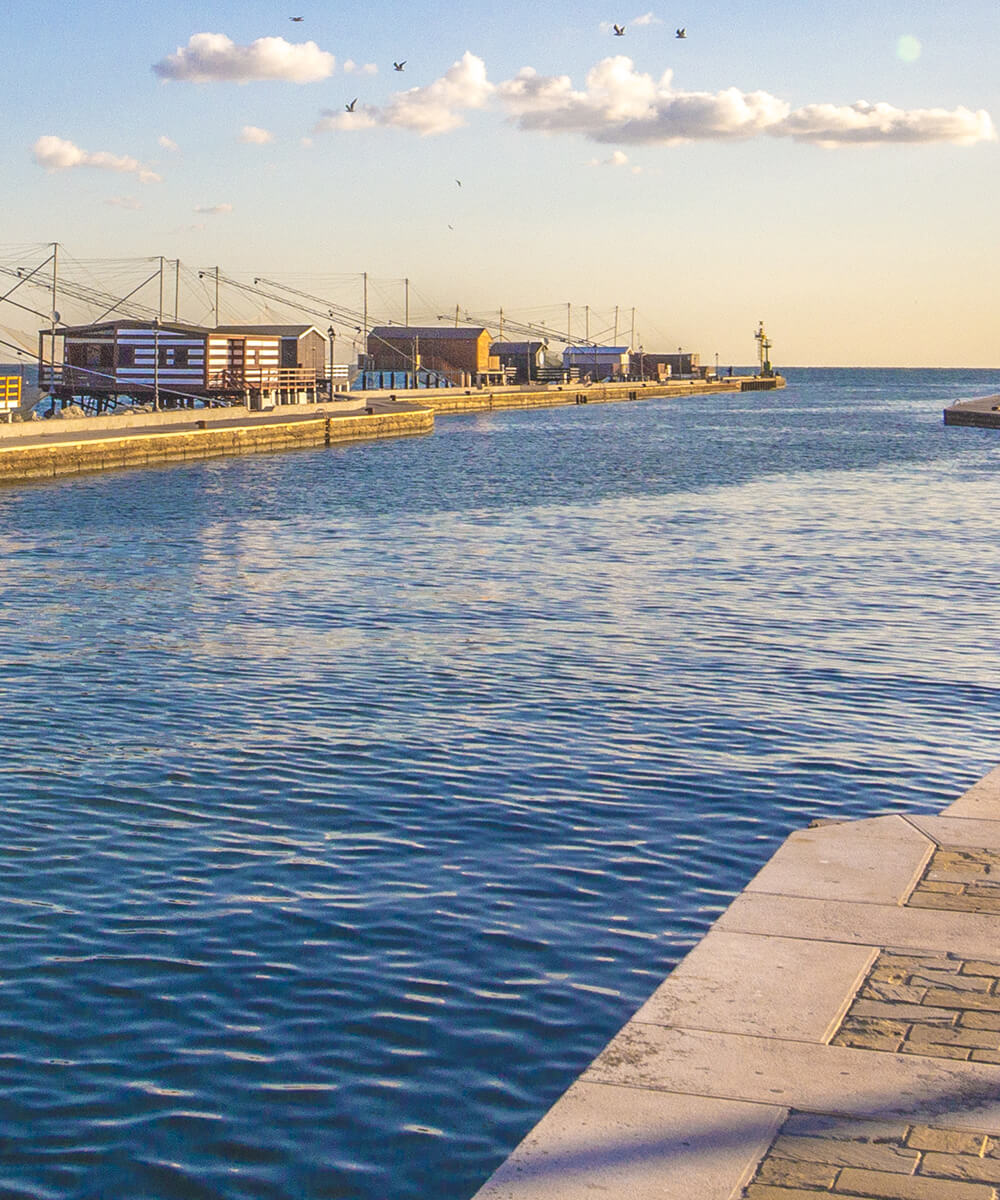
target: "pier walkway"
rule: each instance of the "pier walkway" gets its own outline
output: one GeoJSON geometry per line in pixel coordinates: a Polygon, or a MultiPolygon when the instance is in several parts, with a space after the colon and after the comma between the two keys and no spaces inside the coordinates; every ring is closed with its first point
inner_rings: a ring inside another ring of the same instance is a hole
{"type": "Polygon", "coordinates": [[[895,815],[842,823],[823,823],[792,835],[693,949],[476,1195],[475,1200],[569,1200],[591,1195],[643,1200],[848,1200],[997,1200],[1000,1195],[1000,772],[998,767],[939,815],[895,815]]]}

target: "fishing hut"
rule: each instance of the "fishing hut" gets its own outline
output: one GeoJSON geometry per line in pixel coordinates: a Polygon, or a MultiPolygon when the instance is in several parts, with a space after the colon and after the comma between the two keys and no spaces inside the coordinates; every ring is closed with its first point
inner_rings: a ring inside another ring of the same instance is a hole
{"type": "Polygon", "coordinates": [[[589,375],[592,380],[627,379],[629,371],[629,349],[624,346],[601,346],[595,345],[569,345],[563,352],[563,367],[567,370],[577,368],[582,378],[589,375]]]}
{"type": "Polygon", "coordinates": [[[496,357],[508,380],[519,383],[527,383],[539,380],[546,365],[545,353],[547,343],[543,341],[494,341],[491,346],[490,355],[496,357]]]}
{"type": "MultiPolygon", "coordinates": [[[[283,366],[283,355],[297,354],[299,335],[284,336],[267,325],[211,329],[172,322],[123,319],[39,332],[39,383],[64,405],[73,401],[88,411],[98,412],[114,410],[123,400],[167,408],[241,404],[254,409],[318,400],[324,354],[319,354],[320,366],[283,366]],[[292,351],[283,352],[283,340],[292,342],[292,351]]],[[[307,337],[303,343],[307,351],[311,343],[307,337]]],[[[324,345],[323,334],[313,330],[324,345]]]]}
{"type": "Polygon", "coordinates": [[[400,382],[387,385],[396,387],[457,386],[477,386],[503,383],[504,374],[498,357],[491,353],[491,336],[483,327],[423,327],[386,325],[373,328],[368,334],[362,386],[386,386],[367,382],[372,374],[393,374],[402,378],[400,382]],[[423,382],[433,376],[435,382],[423,382]]]}

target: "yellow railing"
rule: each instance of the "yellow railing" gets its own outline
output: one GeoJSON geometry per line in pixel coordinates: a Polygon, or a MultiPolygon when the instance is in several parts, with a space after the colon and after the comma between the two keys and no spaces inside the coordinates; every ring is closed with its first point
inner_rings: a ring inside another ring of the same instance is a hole
{"type": "Polygon", "coordinates": [[[21,405],[22,383],[20,376],[0,376],[0,411],[8,411],[21,405]]]}

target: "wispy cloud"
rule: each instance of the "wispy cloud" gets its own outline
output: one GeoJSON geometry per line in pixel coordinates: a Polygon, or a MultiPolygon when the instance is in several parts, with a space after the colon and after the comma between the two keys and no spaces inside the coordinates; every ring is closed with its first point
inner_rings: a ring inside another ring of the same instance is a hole
{"type": "Polygon", "coordinates": [[[177,152],[179,148],[176,142],[167,135],[161,135],[158,139],[158,145],[165,150],[172,153],[177,152]]]}
{"type": "Polygon", "coordinates": [[[239,136],[239,140],[244,143],[261,145],[270,143],[274,141],[274,134],[267,130],[253,125],[244,125],[239,136]]]}
{"type": "Polygon", "coordinates": [[[900,110],[890,105],[859,102],[853,105],[813,104],[793,110],[789,103],[764,91],[744,92],[734,87],[711,93],[674,89],[670,70],[657,79],[636,70],[631,59],[615,55],[600,62],[588,73],[585,89],[576,90],[568,76],[542,76],[528,66],[496,91],[517,125],[524,130],[577,133],[593,141],[626,144],[670,144],[699,140],[737,140],[762,135],[788,137],[826,147],[849,144],[922,143],[940,142],[966,144],[997,138],[992,120],[986,111],[928,109],[900,110]]]}
{"type": "MultiPolygon", "coordinates": [[[[588,165],[595,167],[610,167],[621,168],[629,166],[630,161],[627,155],[623,151],[615,150],[608,159],[599,159],[595,158],[591,159],[588,165]]],[[[630,166],[631,173],[638,174],[642,172],[641,166],[630,166]]]]}
{"type": "Polygon", "coordinates": [[[342,69],[345,73],[349,74],[358,73],[368,75],[375,75],[378,71],[378,66],[374,63],[359,64],[350,59],[344,61],[342,69]]]}
{"type": "Polygon", "coordinates": [[[233,205],[230,203],[218,203],[210,205],[206,204],[196,205],[193,210],[196,214],[212,216],[230,214],[233,210],[233,205]]]}
{"type": "Polygon", "coordinates": [[[465,124],[465,112],[485,107],[495,87],[489,82],[483,60],[467,51],[445,74],[430,84],[396,93],[384,107],[369,106],[354,112],[324,112],[314,131],[341,130],[356,130],[377,126],[400,127],[424,135],[443,133],[465,124]]]}
{"type": "Polygon", "coordinates": [[[136,211],[143,209],[143,204],[135,198],[130,196],[118,196],[105,199],[104,203],[110,206],[116,207],[127,210],[136,211]]]}
{"type": "Polygon", "coordinates": [[[142,183],[159,182],[162,177],[133,157],[125,155],[117,155],[107,151],[88,152],[78,147],[72,142],[54,135],[43,135],[37,139],[33,147],[33,155],[37,163],[49,171],[58,171],[84,167],[136,174],[142,183]]]}
{"type": "Polygon", "coordinates": [[[335,58],[312,41],[294,44],[279,37],[262,37],[247,45],[237,45],[225,34],[204,32],[192,35],[186,47],[181,47],[153,66],[153,71],[163,79],[191,82],[231,82],[244,83],[263,80],[282,80],[301,84],[318,81],[331,75],[335,66],[335,58]]]}
{"type": "Polygon", "coordinates": [[[658,17],[651,11],[632,19],[631,24],[640,27],[663,23],[661,18],[658,17]]]}

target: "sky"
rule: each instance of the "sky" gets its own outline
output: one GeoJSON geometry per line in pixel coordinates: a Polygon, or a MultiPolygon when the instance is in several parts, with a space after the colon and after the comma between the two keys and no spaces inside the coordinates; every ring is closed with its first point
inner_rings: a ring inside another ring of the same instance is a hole
{"type": "MultiPolygon", "coordinates": [[[[597,341],[642,344],[646,351],[695,350],[704,362],[751,363],[759,320],[766,324],[775,365],[1000,366],[997,308],[1000,5],[994,0],[966,0],[954,5],[810,0],[649,0],[443,5],[243,2],[67,4],[42,15],[36,5],[7,0],[4,26],[8,76],[2,111],[5,187],[0,266],[33,269],[57,242],[63,275],[123,294],[155,274],[136,297],[157,304],[158,256],[181,261],[180,318],[212,324],[215,292],[197,272],[214,269],[245,285],[260,276],[339,306],[361,308],[366,273],[371,321],[404,320],[428,324],[456,310],[497,330],[498,316],[597,341]]],[[[294,311],[224,283],[218,302],[222,321],[299,319],[294,311]]],[[[38,320],[7,302],[0,303],[0,338],[32,345],[38,320]]],[[[12,297],[48,313],[50,304],[27,284],[12,297]]],[[[65,320],[95,320],[97,311],[63,300],[65,320]]],[[[350,353],[357,329],[341,326],[338,359],[350,353]]],[[[0,275],[0,296],[15,281],[0,275]]]]}

